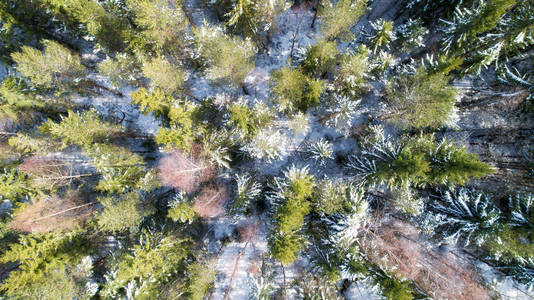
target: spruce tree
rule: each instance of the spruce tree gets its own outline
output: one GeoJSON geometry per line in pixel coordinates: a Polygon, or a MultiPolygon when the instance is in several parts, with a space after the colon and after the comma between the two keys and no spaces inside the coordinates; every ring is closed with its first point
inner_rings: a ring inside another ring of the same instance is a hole
{"type": "Polygon", "coordinates": [[[245,77],[255,67],[254,56],[257,51],[253,44],[250,40],[225,34],[221,28],[206,25],[194,30],[195,37],[199,52],[204,61],[206,68],[207,77],[215,82],[222,82],[227,83],[235,87],[243,87],[245,77]]]}
{"type": "Polygon", "coordinates": [[[394,122],[405,128],[410,127],[418,129],[428,127],[435,128],[439,128],[447,121],[455,103],[457,92],[455,88],[448,86],[448,77],[440,73],[434,74],[429,74],[424,68],[420,67],[413,75],[404,74],[395,82],[387,86],[388,105],[389,105],[393,113],[388,117],[392,117],[394,122]],[[407,115],[411,117],[407,119],[403,117],[407,115]]]}
{"type": "Polygon", "coordinates": [[[324,7],[320,8],[318,14],[320,17],[320,29],[325,39],[331,41],[337,39],[344,40],[348,40],[352,39],[353,35],[350,30],[351,28],[365,12],[367,7],[367,0],[338,0],[333,3],[330,1],[324,1],[324,7]]]}
{"type": "Polygon", "coordinates": [[[56,42],[48,40],[43,40],[44,51],[42,52],[36,49],[26,46],[22,47],[21,52],[13,53],[12,57],[16,64],[16,70],[26,77],[36,86],[46,88],[53,88],[66,89],[78,86],[82,83],[87,74],[87,70],[81,63],[79,56],[75,55],[68,49],[56,42]]]}
{"type": "Polygon", "coordinates": [[[273,101],[279,105],[279,111],[286,112],[292,112],[298,110],[305,113],[307,109],[318,105],[320,100],[321,95],[325,86],[323,81],[312,79],[307,76],[299,69],[288,67],[284,67],[272,73],[271,92],[274,98],[273,101]]]}

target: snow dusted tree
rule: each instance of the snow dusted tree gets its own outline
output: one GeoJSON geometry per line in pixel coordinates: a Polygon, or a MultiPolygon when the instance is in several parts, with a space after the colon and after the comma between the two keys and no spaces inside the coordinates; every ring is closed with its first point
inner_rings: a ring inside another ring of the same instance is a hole
{"type": "Polygon", "coordinates": [[[287,151],[287,137],[284,133],[279,130],[275,129],[271,127],[267,127],[259,130],[257,134],[251,141],[244,144],[241,148],[241,150],[249,155],[253,158],[261,160],[265,160],[269,161],[278,159],[285,155],[287,151]]]}
{"type": "Polygon", "coordinates": [[[397,27],[396,31],[396,35],[401,42],[401,46],[403,51],[409,53],[416,49],[424,46],[424,35],[428,34],[428,30],[423,26],[423,22],[419,19],[410,19],[401,25],[397,27]]]}
{"type": "Polygon", "coordinates": [[[228,113],[227,124],[237,129],[240,138],[244,140],[248,140],[255,137],[260,129],[270,125],[272,122],[274,117],[269,108],[262,103],[258,102],[251,108],[248,103],[245,102],[241,97],[238,101],[231,104],[227,107],[228,113]]]}
{"type": "Polygon", "coordinates": [[[195,219],[195,211],[193,208],[193,203],[186,194],[185,192],[179,192],[169,203],[169,207],[167,217],[171,219],[175,222],[186,223],[192,223],[195,219]]]}
{"type": "Polygon", "coordinates": [[[397,81],[388,85],[386,93],[388,98],[388,104],[393,112],[388,117],[393,118],[394,122],[405,128],[408,127],[419,129],[426,127],[439,128],[448,120],[456,99],[457,92],[455,88],[448,86],[448,77],[440,73],[430,74],[422,66],[416,70],[414,74],[402,74],[397,81]],[[403,117],[410,114],[409,119],[403,117]]]}
{"type": "Polygon", "coordinates": [[[392,21],[387,21],[383,19],[379,19],[374,22],[370,23],[373,30],[372,34],[368,37],[371,44],[373,48],[373,54],[376,54],[377,50],[383,47],[389,47],[389,44],[397,38],[394,30],[392,21]]]}
{"type": "Polygon", "coordinates": [[[186,239],[180,239],[170,236],[158,237],[158,234],[144,233],[141,237],[141,241],[126,252],[119,258],[117,263],[113,265],[110,271],[105,275],[106,281],[103,287],[99,292],[99,296],[105,298],[126,298],[127,292],[131,298],[140,298],[144,299],[157,298],[162,298],[162,294],[167,290],[168,285],[180,277],[186,272],[187,262],[191,255],[192,247],[190,240],[186,239]]]}
{"type": "Polygon", "coordinates": [[[309,174],[307,167],[299,168],[292,166],[289,170],[285,171],[284,178],[277,178],[276,183],[275,192],[271,197],[275,210],[273,218],[275,224],[269,239],[269,245],[270,251],[274,258],[285,265],[292,263],[296,258],[304,243],[304,238],[300,232],[304,222],[304,217],[310,212],[311,208],[310,198],[313,193],[313,189],[315,182],[313,175],[309,174]]]}
{"type": "Polygon", "coordinates": [[[464,188],[460,188],[456,190],[447,190],[442,195],[441,201],[432,202],[429,206],[434,215],[435,226],[446,241],[454,244],[458,242],[460,238],[464,240],[466,245],[473,243],[480,246],[500,230],[500,222],[503,214],[488,195],[471,189],[464,188]]]}
{"type": "Polygon", "coordinates": [[[233,197],[232,209],[234,213],[239,213],[247,211],[250,206],[252,201],[256,199],[261,193],[261,184],[254,179],[248,174],[235,174],[236,188],[233,197]]]}
{"type": "Polygon", "coordinates": [[[139,72],[136,60],[133,56],[129,55],[126,53],[119,53],[113,58],[109,57],[97,64],[99,73],[109,78],[113,87],[118,88],[125,84],[132,85],[136,83],[139,76],[139,72]]]}
{"type": "Polygon", "coordinates": [[[360,95],[367,82],[367,80],[370,75],[371,66],[369,60],[369,49],[364,45],[362,45],[353,53],[343,55],[340,59],[339,67],[334,75],[334,83],[336,91],[345,96],[353,98],[360,95]]]}
{"type": "Polygon", "coordinates": [[[323,105],[324,109],[324,113],[320,121],[326,126],[334,128],[338,133],[343,134],[346,138],[352,134],[353,125],[353,121],[355,117],[355,113],[359,104],[360,104],[360,100],[353,100],[345,96],[341,96],[337,94],[333,94],[329,101],[323,105]]]}
{"type": "Polygon", "coordinates": [[[308,151],[310,158],[316,161],[320,166],[324,166],[328,161],[334,159],[332,143],[322,138],[317,141],[313,142],[308,145],[308,151]]]}
{"type": "Polygon", "coordinates": [[[226,24],[232,28],[236,33],[240,33],[245,37],[254,40],[258,47],[266,47],[272,31],[276,25],[276,18],[279,13],[288,8],[289,3],[285,0],[271,0],[267,1],[255,0],[219,0],[214,3],[219,8],[229,7],[228,11],[225,10],[225,17],[227,20],[226,24]]]}
{"type": "Polygon", "coordinates": [[[333,3],[330,1],[323,1],[324,7],[319,9],[320,23],[320,29],[325,39],[332,41],[336,39],[344,40],[351,40],[354,35],[350,32],[351,28],[365,12],[367,8],[367,0],[338,0],[333,3]]]}
{"type": "Polygon", "coordinates": [[[332,71],[336,63],[338,54],[337,45],[335,42],[321,41],[318,43],[308,47],[305,55],[306,55],[305,59],[301,63],[302,70],[308,75],[311,76],[320,77],[324,75],[328,72],[332,71]]]}
{"type": "Polygon", "coordinates": [[[81,23],[84,29],[81,31],[86,31],[89,35],[91,40],[95,40],[101,45],[111,51],[120,51],[124,46],[124,38],[126,34],[126,24],[125,20],[105,9],[102,4],[96,1],[74,0],[41,0],[44,4],[49,6],[57,17],[63,20],[68,27],[78,32],[81,23]]]}
{"type": "Polygon", "coordinates": [[[50,40],[44,40],[41,42],[44,46],[44,52],[27,46],[22,47],[21,52],[13,53],[12,58],[16,63],[16,70],[22,75],[30,80],[36,87],[66,89],[80,86],[84,81],[87,71],[85,67],[81,63],[80,57],[58,43],[50,40]]]}
{"type": "Polygon", "coordinates": [[[207,77],[213,81],[228,83],[235,87],[243,87],[245,77],[250,71],[254,69],[255,64],[253,58],[257,51],[254,45],[250,40],[228,35],[219,27],[206,25],[194,30],[196,45],[197,43],[197,50],[200,54],[206,66],[207,77]]]}
{"type": "Polygon", "coordinates": [[[445,53],[451,57],[459,57],[464,61],[460,64],[455,64],[462,74],[480,73],[482,68],[486,68],[493,63],[500,64],[506,62],[506,58],[526,50],[533,45],[534,41],[533,37],[534,31],[531,24],[534,17],[533,9],[534,5],[531,1],[499,0],[497,1],[476,1],[471,9],[458,6],[452,19],[444,22],[443,30],[444,34],[443,40],[445,53]]]}

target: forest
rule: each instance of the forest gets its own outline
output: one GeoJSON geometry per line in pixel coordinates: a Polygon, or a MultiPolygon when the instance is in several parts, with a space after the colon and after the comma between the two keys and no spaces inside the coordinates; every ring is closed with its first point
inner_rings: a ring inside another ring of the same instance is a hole
{"type": "Polygon", "coordinates": [[[534,299],[534,0],[0,0],[0,299],[191,299],[195,300],[336,299],[534,299]]]}

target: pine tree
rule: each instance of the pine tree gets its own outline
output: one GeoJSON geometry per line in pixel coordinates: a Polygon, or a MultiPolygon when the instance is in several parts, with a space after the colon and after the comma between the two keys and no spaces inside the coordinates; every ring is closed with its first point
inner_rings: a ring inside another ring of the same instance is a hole
{"type": "Polygon", "coordinates": [[[277,181],[276,193],[272,198],[275,203],[276,207],[273,219],[275,223],[275,227],[269,240],[269,245],[271,253],[275,259],[286,265],[294,261],[303,244],[304,239],[299,232],[304,222],[304,217],[311,211],[311,203],[309,199],[312,195],[315,182],[314,177],[308,173],[307,167],[299,168],[293,166],[285,173],[285,177],[281,180],[277,181]]]}
{"type": "Polygon", "coordinates": [[[362,45],[353,53],[343,55],[340,59],[339,67],[335,73],[334,82],[337,91],[345,96],[353,98],[361,94],[364,87],[370,74],[369,51],[366,46],[362,45]]]}
{"type": "Polygon", "coordinates": [[[175,222],[186,223],[192,223],[196,217],[195,212],[193,207],[193,203],[187,196],[184,192],[179,192],[173,199],[173,200],[169,202],[169,207],[167,217],[171,219],[175,222]]]}
{"type": "Polygon", "coordinates": [[[22,47],[22,52],[12,53],[12,59],[17,63],[16,70],[26,77],[36,86],[46,88],[53,88],[66,89],[78,86],[83,82],[87,73],[86,68],[82,65],[79,57],[63,46],[56,42],[48,40],[44,40],[41,42],[45,47],[44,53],[38,50],[27,46],[22,47]]]}
{"type": "Polygon", "coordinates": [[[279,105],[279,111],[286,112],[291,112],[297,110],[305,113],[308,108],[319,105],[320,97],[324,88],[324,83],[321,81],[312,79],[303,74],[301,70],[289,67],[284,67],[272,73],[271,92],[274,98],[273,101],[279,105]]]}
{"type": "Polygon", "coordinates": [[[221,28],[210,26],[204,26],[194,30],[195,38],[201,56],[205,61],[207,77],[213,81],[228,83],[235,87],[243,87],[245,77],[254,68],[255,64],[253,58],[257,51],[251,41],[247,39],[243,39],[239,37],[226,35],[221,28]]]}
{"type": "Polygon", "coordinates": [[[118,51],[122,49],[124,45],[123,39],[125,34],[126,26],[124,20],[106,10],[100,3],[95,1],[73,0],[42,0],[42,2],[54,11],[54,14],[73,30],[79,30],[79,24],[83,24],[87,33],[103,46],[111,51],[118,51]]]}
{"type": "Polygon", "coordinates": [[[421,67],[412,75],[401,75],[397,82],[387,86],[387,91],[388,103],[393,112],[390,116],[394,122],[403,127],[412,127],[418,129],[426,127],[437,128],[441,126],[447,121],[452,110],[455,102],[457,92],[455,88],[448,86],[448,77],[442,74],[430,74],[421,67]],[[411,115],[408,120],[402,116],[411,115]]]}
{"type": "Polygon", "coordinates": [[[148,216],[154,212],[154,210],[149,203],[144,203],[144,199],[136,192],[130,192],[119,196],[108,196],[99,198],[99,201],[104,208],[101,214],[98,215],[97,220],[99,228],[104,231],[117,232],[123,232],[129,230],[134,230],[138,228],[144,217],[148,216]]]}
{"type": "Polygon", "coordinates": [[[269,41],[269,37],[276,24],[276,19],[277,15],[288,7],[286,0],[263,1],[255,0],[230,0],[228,1],[220,0],[215,3],[217,9],[223,8],[224,17],[227,19],[226,24],[232,28],[235,32],[240,33],[245,37],[253,39],[258,47],[265,47],[269,41]]]}
{"type": "Polygon", "coordinates": [[[188,276],[186,283],[186,288],[185,288],[188,298],[194,300],[201,300],[205,298],[211,288],[213,288],[213,285],[216,279],[216,275],[215,269],[214,262],[203,263],[199,262],[191,263],[187,268],[187,272],[188,276]]]}
{"type": "Polygon", "coordinates": [[[47,122],[42,124],[39,128],[40,133],[48,134],[55,138],[63,140],[63,148],[69,145],[76,145],[82,147],[88,147],[96,143],[104,143],[109,141],[110,137],[119,133],[124,130],[121,126],[113,124],[109,122],[102,121],[97,112],[95,109],[79,113],[69,111],[67,116],[62,118],[61,123],[56,123],[49,119],[47,122]]]}
{"type": "Polygon", "coordinates": [[[109,78],[113,87],[118,88],[125,84],[132,85],[136,83],[139,76],[139,72],[138,68],[137,63],[134,57],[125,53],[119,53],[113,58],[109,57],[102,61],[98,65],[98,69],[99,73],[109,78]]]}
{"type": "Polygon", "coordinates": [[[307,48],[306,57],[301,64],[302,69],[307,75],[319,77],[326,73],[331,71],[336,63],[338,53],[337,46],[336,42],[321,41],[316,44],[307,48]]]}
{"type": "Polygon", "coordinates": [[[323,166],[325,165],[327,161],[331,160],[334,158],[332,144],[324,139],[321,139],[317,141],[308,145],[308,150],[310,158],[311,158],[316,161],[319,165],[323,166]]]}
{"type": "Polygon", "coordinates": [[[159,298],[166,290],[164,287],[180,276],[177,276],[185,271],[187,261],[191,254],[192,249],[192,245],[190,241],[186,239],[179,239],[172,237],[168,237],[158,238],[145,233],[140,243],[124,254],[105,277],[107,280],[102,290],[100,290],[99,295],[104,298],[116,298],[125,297],[129,294],[130,298],[143,299],[148,299],[159,298]]]}
{"type": "Polygon", "coordinates": [[[189,24],[187,17],[182,8],[182,1],[158,0],[125,0],[129,10],[134,15],[133,20],[141,34],[139,35],[132,35],[130,38],[130,47],[134,52],[142,55],[149,54],[153,51],[161,55],[166,53],[176,57],[182,56],[184,52],[185,42],[185,38],[188,34],[189,24]]]}
{"type": "Polygon", "coordinates": [[[179,66],[173,64],[163,57],[157,57],[143,63],[142,69],[144,76],[150,79],[152,88],[159,88],[166,92],[170,94],[175,93],[181,90],[185,80],[186,79],[184,70],[179,66]]]}
{"type": "Polygon", "coordinates": [[[424,47],[424,35],[428,34],[428,30],[423,26],[423,22],[419,19],[409,19],[403,24],[398,27],[396,35],[401,41],[401,47],[403,51],[409,53],[416,49],[420,47],[424,47]]]}
{"type": "Polygon", "coordinates": [[[333,3],[330,1],[326,1],[323,8],[319,9],[320,23],[320,28],[325,39],[331,41],[337,39],[344,40],[348,40],[352,39],[353,35],[350,30],[351,28],[365,12],[367,7],[367,0],[338,0],[333,3]]]}
{"type": "MultiPolygon", "coordinates": [[[[10,249],[3,255],[0,261],[3,263],[14,262],[20,263],[17,269],[10,272],[9,277],[2,282],[0,289],[5,296],[15,298],[47,298],[66,299],[75,298],[88,299],[94,295],[88,292],[95,290],[89,288],[87,277],[90,273],[91,266],[85,270],[77,266],[89,252],[89,237],[82,231],[73,231],[68,233],[52,234],[33,236],[21,236],[18,243],[10,245],[10,249]]],[[[92,243],[96,242],[93,238],[92,243]]]]}
{"type": "Polygon", "coordinates": [[[395,31],[393,29],[393,21],[385,21],[384,19],[380,19],[374,22],[370,22],[373,29],[373,33],[369,36],[369,40],[373,48],[373,54],[377,54],[376,53],[378,49],[384,47],[388,47],[389,44],[396,39],[395,31]]]}

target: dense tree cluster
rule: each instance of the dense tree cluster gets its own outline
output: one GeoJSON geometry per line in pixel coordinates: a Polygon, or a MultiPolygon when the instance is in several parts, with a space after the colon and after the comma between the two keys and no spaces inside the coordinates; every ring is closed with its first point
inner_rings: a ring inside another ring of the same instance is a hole
{"type": "MultiPolygon", "coordinates": [[[[432,282],[423,284],[375,255],[395,244],[383,230],[389,219],[396,219],[422,231],[412,234],[396,230],[395,235],[417,243],[448,244],[468,251],[522,284],[534,287],[534,214],[531,177],[522,166],[509,173],[508,162],[497,158],[531,157],[531,149],[492,151],[494,145],[472,144],[453,135],[492,120],[464,121],[469,105],[501,108],[490,99],[487,104],[465,101],[479,93],[530,104],[534,98],[534,76],[531,59],[534,42],[534,2],[513,0],[404,0],[383,15],[373,14],[380,1],[352,0],[222,0],[200,1],[163,0],[3,0],[0,9],[0,299],[209,299],[213,293],[230,300],[232,288],[246,261],[251,299],[336,299],[346,292],[346,284],[360,280],[381,299],[438,298],[432,282]],[[522,176],[519,186],[515,182],[499,193],[491,193],[489,180],[507,182],[507,176],[522,176]],[[485,88],[473,87],[467,93],[462,85],[476,85],[481,77],[485,88]],[[293,273],[292,283],[285,282],[288,269],[293,273]]],[[[426,260],[421,249],[406,249],[406,261],[426,260]]],[[[531,116],[521,109],[521,121],[498,118],[499,126],[514,122],[528,125],[531,116]]],[[[446,257],[425,245],[429,257],[446,257]]]]}

